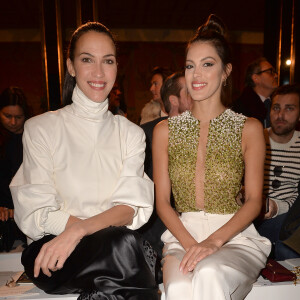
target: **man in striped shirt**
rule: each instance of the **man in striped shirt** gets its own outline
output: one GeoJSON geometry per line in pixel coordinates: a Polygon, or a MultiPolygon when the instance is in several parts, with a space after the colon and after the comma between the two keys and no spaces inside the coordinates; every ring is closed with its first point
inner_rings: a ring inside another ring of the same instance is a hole
{"type": "Polygon", "coordinates": [[[265,129],[266,147],[265,173],[264,180],[264,194],[266,198],[266,212],[264,215],[264,219],[257,228],[260,234],[268,238],[275,246],[275,254],[276,252],[276,243],[279,239],[279,231],[286,215],[292,205],[298,196],[298,186],[300,179],[300,132],[295,130],[299,121],[300,109],[300,89],[299,85],[285,85],[278,88],[273,94],[270,115],[271,128],[265,129]]]}

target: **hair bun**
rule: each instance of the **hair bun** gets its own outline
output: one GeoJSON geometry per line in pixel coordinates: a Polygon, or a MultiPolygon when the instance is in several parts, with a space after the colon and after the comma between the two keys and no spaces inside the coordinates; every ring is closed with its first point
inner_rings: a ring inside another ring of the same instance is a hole
{"type": "Polygon", "coordinates": [[[197,32],[198,36],[200,33],[200,35],[208,31],[213,32],[215,32],[223,36],[227,35],[226,34],[226,29],[225,25],[221,19],[215,15],[213,14],[211,14],[208,18],[205,24],[201,25],[198,29],[197,32]]]}

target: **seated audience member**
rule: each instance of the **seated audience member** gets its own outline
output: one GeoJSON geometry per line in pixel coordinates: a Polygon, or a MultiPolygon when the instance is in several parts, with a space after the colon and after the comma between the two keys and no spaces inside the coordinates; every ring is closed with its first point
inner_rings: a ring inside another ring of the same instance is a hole
{"type": "Polygon", "coordinates": [[[115,115],[121,115],[126,117],[127,115],[126,110],[126,105],[124,100],[123,93],[121,90],[121,88],[118,82],[115,82],[115,83],[109,95],[109,105],[108,109],[115,115]]]}
{"type": "Polygon", "coordinates": [[[267,237],[276,247],[276,243],[279,239],[279,233],[287,213],[298,196],[298,185],[300,178],[300,132],[296,131],[295,128],[299,120],[299,113],[300,89],[299,85],[285,85],[278,88],[274,93],[272,97],[272,103],[270,115],[271,128],[265,129],[266,151],[264,185],[264,192],[268,209],[264,216],[264,220],[256,223],[258,232],[263,236],[267,237]]]}
{"type": "Polygon", "coordinates": [[[108,96],[114,84],[117,73],[116,46],[111,32],[103,25],[97,22],[89,22],[80,26],[72,35],[68,51],[67,70],[63,92],[63,103],[70,104],[54,112],[48,112],[30,119],[25,123],[23,140],[24,148],[24,159],[10,186],[15,206],[15,220],[24,233],[30,238],[31,244],[22,252],[22,263],[27,274],[34,284],[47,293],[56,294],[82,293],[78,299],[142,299],[157,300],[157,288],[154,276],[155,257],[150,247],[135,230],[148,221],[153,209],[153,183],[144,172],[145,138],[143,130],[122,116],[114,115],[108,110],[108,96]]]}
{"type": "Polygon", "coordinates": [[[157,119],[160,118],[161,112],[161,106],[159,102],[155,100],[151,100],[147,103],[146,103],[141,112],[141,116],[140,125],[142,125],[146,123],[157,119]]]}
{"type": "Polygon", "coordinates": [[[298,196],[291,208],[289,210],[281,228],[279,235],[279,239],[276,243],[275,250],[275,256],[277,260],[283,260],[293,258],[300,258],[300,198],[299,194],[300,184],[298,184],[298,196]]]}
{"type": "Polygon", "coordinates": [[[157,66],[152,70],[152,74],[150,90],[153,96],[153,100],[157,101],[160,103],[161,107],[161,117],[167,116],[168,115],[163,104],[160,91],[162,86],[166,79],[171,73],[169,69],[163,67],[159,67],[157,66]]]}
{"type": "Polygon", "coordinates": [[[160,91],[163,84],[166,78],[171,74],[169,70],[167,68],[159,67],[155,67],[152,71],[151,76],[152,74],[151,81],[150,92],[152,93],[153,97],[148,103],[146,103],[141,113],[141,118],[140,125],[151,121],[156,119],[160,117],[164,117],[168,116],[168,115],[165,110],[161,96],[160,91]]]}
{"type": "MultiPolygon", "coordinates": [[[[15,87],[8,87],[2,93],[0,99],[0,221],[6,222],[9,218],[13,220],[14,214],[14,207],[13,202],[9,188],[9,185],[13,177],[21,165],[23,158],[23,153],[22,138],[24,126],[24,122],[28,117],[28,107],[26,102],[26,98],[22,89],[15,87]]],[[[26,240],[25,237],[13,222],[11,226],[7,224],[5,226],[10,226],[10,236],[5,236],[6,241],[6,245],[4,250],[9,251],[16,239],[26,240]]]]}
{"type": "MultiPolygon", "coordinates": [[[[187,89],[184,74],[181,72],[176,72],[167,78],[161,88],[161,95],[167,114],[171,117],[177,116],[187,110],[190,110],[192,105],[192,101],[187,89]]],[[[161,262],[163,244],[160,238],[162,234],[166,229],[165,225],[161,221],[157,215],[155,208],[150,219],[139,231],[144,235],[144,238],[151,242],[151,243],[158,254],[158,263],[161,262]]],[[[152,136],[155,125],[168,117],[161,117],[157,119],[141,125],[146,135],[146,148],[145,171],[150,178],[153,179],[152,162],[152,136]]],[[[160,281],[159,277],[157,280],[160,281]]]]}
{"type": "MultiPolygon", "coordinates": [[[[184,75],[182,72],[176,72],[169,76],[165,81],[160,90],[161,96],[165,109],[164,109],[169,117],[177,116],[187,110],[190,110],[192,105],[192,101],[190,96],[187,90],[184,75]]],[[[164,117],[160,117],[148,122],[141,124],[141,126],[145,132],[146,136],[146,150],[145,167],[145,171],[152,180],[152,133],[154,128],[156,124],[163,120],[167,118],[166,116],[164,117]]]]}
{"type": "Polygon", "coordinates": [[[259,120],[267,129],[270,125],[270,120],[269,116],[270,110],[270,103],[271,105],[270,97],[272,93],[278,86],[278,82],[277,73],[273,67],[264,57],[258,59],[253,62],[247,67],[245,81],[246,86],[240,96],[235,102],[232,109],[237,112],[242,114],[248,117],[253,117],[259,120]]]}
{"type": "Polygon", "coordinates": [[[165,81],[161,89],[161,96],[165,110],[169,117],[177,116],[181,114],[187,110],[191,110],[192,104],[192,100],[189,94],[187,89],[186,84],[184,73],[180,72],[176,72],[168,77],[165,81]]]}

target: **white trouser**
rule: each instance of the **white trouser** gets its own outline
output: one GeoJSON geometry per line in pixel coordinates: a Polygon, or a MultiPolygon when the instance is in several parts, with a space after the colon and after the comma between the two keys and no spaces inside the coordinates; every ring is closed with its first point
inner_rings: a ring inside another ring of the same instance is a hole
{"type": "MultiPolygon", "coordinates": [[[[252,224],[249,227],[222,246],[220,250],[204,259],[198,263],[193,272],[184,275],[179,270],[179,265],[186,252],[173,235],[167,230],[162,236],[162,240],[165,244],[163,252],[163,273],[164,287],[166,294],[166,300],[193,300],[244,299],[251,289],[258,276],[260,271],[264,266],[271,249],[271,243],[265,238],[259,235],[252,224]]],[[[198,242],[202,241],[227,222],[234,215],[219,215],[206,213],[202,212],[195,212],[183,213],[180,218],[185,227],[198,242]]]]}

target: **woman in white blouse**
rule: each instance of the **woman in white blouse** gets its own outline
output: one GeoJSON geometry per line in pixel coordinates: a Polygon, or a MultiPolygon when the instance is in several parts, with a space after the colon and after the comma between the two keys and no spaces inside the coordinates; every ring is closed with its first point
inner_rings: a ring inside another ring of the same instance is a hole
{"type": "Polygon", "coordinates": [[[80,26],[74,33],[69,46],[67,64],[67,71],[63,95],[65,107],[54,112],[49,112],[33,118],[26,122],[23,141],[24,145],[24,161],[10,186],[15,206],[15,218],[18,225],[32,242],[22,255],[22,261],[26,272],[36,285],[49,293],[81,293],[82,299],[93,297],[97,299],[146,299],[157,299],[157,292],[151,268],[153,263],[145,253],[149,248],[132,229],[136,229],[146,223],[152,213],[153,201],[153,184],[144,173],[143,165],[144,161],[145,139],[142,129],[121,116],[113,116],[108,110],[108,102],[107,97],[114,84],[117,72],[116,47],[111,32],[100,23],[92,22],[80,26]]]}

